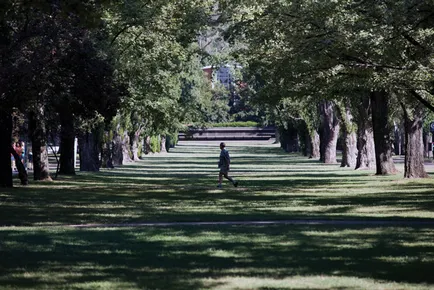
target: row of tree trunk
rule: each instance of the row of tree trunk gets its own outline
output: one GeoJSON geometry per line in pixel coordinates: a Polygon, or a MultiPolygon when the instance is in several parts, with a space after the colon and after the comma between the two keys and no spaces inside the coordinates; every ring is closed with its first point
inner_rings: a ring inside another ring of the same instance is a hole
{"type": "MultiPolygon", "coordinates": [[[[78,143],[80,166],[80,171],[99,171],[101,167],[106,168],[111,168],[139,160],[139,144],[143,142],[144,153],[151,152],[150,137],[141,140],[141,132],[137,131],[129,134],[127,132],[110,134],[99,127],[91,132],[83,133],[78,135],[78,143]]],[[[33,111],[28,116],[29,132],[33,156],[33,179],[38,181],[45,180],[51,180],[49,168],[47,144],[47,132],[44,121],[44,113],[42,109],[33,111]]],[[[11,154],[15,155],[16,165],[22,184],[28,184],[28,179],[26,169],[21,162],[20,158],[12,147],[12,132],[13,128],[12,117],[12,112],[0,110],[0,136],[10,136],[7,138],[0,138],[0,187],[13,187],[12,177],[11,154]]],[[[72,116],[65,114],[61,120],[59,158],[59,174],[71,175],[75,174],[75,143],[76,135],[72,116]]],[[[161,138],[161,152],[167,152],[165,143],[167,141],[163,135],[161,138]]]]}
{"type": "MultiPolygon", "coordinates": [[[[393,129],[389,121],[390,107],[390,95],[385,91],[375,91],[370,94],[360,98],[356,107],[352,110],[349,102],[339,105],[332,101],[323,100],[319,105],[320,128],[307,133],[305,154],[311,158],[317,158],[327,164],[337,163],[336,152],[338,137],[342,136],[342,157],[341,166],[358,169],[375,169],[377,175],[396,174],[397,171],[393,159],[393,129]]],[[[404,119],[404,149],[405,155],[404,178],[422,178],[427,177],[424,165],[423,120],[424,107],[420,104],[411,110],[408,110],[405,104],[401,103],[404,119]]],[[[287,134],[282,134],[281,138],[285,150],[292,152],[298,151],[295,145],[299,141],[296,129],[290,127],[287,134]]]]}

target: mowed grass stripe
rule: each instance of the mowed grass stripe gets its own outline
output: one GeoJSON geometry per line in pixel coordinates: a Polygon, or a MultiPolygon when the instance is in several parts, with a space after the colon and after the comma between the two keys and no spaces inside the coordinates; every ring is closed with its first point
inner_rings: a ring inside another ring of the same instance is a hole
{"type": "Polygon", "coordinates": [[[118,168],[97,173],[79,173],[73,177],[63,176],[51,183],[33,183],[29,186],[10,189],[0,189],[0,225],[8,226],[15,225],[52,225],[94,223],[120,223],[153,222],[249,220],[320,219],[434,219],[433,179],[404,180],[401,175],[389,176],[375,176],[373,171],[358,171],[333,165],[325,165],[298,155],[283,153],[276,144],[258,144],[248,146],[244,143],[228,142],[228,148],[232,157],[232,173],[241,183],[236,189],[226,182],[222,191],[216,188],[217,181],[219,148],[213,144],[205,144],[184,142],[167,154],[145,156],[144,160],[118,168]],[[194,152],[200,150],[201,158],[194,152]]]}
{"type": "Polygon", "coordinates": [[[0,228],[1,247],[0,258],[0,289],[301,289],[432,289],[434,282],[432,271],[434,263],[434,232],[433,228],[415,227],[335,226],[314,225],[313,226],[255,226],[151,228],[74,229],[60,228],[35,229],[31,228],[0,228]]]}
{"type": "Polygon", "coordinates": [[[218,143],[184,143],[164,155],[145,156],[143,161],[98,173],[79,173],[73,177],[61,177],[53,183],[33,183],[29,186],[10,189],[0,189],[0,289],[307,289],[434,289],[434,228],[418,222],[433,222],[433,179],[405,180],[400,176],[375,176],[373,171],[356,171],[336,165],[326,165],[297,155],[284,153],[274,144],[227,142],[233,160],[232,173],[241,183],[236,189],[227,182],[222,190],[216,188],[217,177],[218,143]],[[145,222],[205,222],[289,220],[287,219],[340,221],[344,224],[238,225],[215,225],[154,227],[72,228],[65,225],[94,223],[123,225],[145,222]],[[349,220],[365,221],[361,224],[344,223],[349,220]]]}

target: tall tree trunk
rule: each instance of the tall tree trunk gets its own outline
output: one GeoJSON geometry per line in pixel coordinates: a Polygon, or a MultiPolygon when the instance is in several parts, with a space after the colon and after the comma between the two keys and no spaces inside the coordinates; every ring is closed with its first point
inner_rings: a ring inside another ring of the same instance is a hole
{"type": "Polygon", "coordinates": [[[410,116],[407,111],[405,105],[401,103],[404,113],[405,142],[405,152],[404,175],[405,178],[424,178],[429,177],[425,170],[424,163],[424,156],[423,133],[423,106],[419,103],[414,110],[413,116],[410,116]]]}
{"type": "Polygon", "coordinates": [[[299,136],[298,131],[296,127],[292,122],[289,126],[288,130],[286,131],[287,135],[287,144],[286,151],[291,153],[300,151],[299,140],[299,136]]]}
{"type": "Polygon", "coordinates": [[[147,136],[144,141],[144,150],[145,154],[148,154],[152,152],[151,147],[151,137],[149,136],[147,136]]]}
{"type": "Polygon", "coordinates": [[[303,156],[308,156],[308,153],[309,155],[311,151],[311,147],[309,135],[309,130],[307,125],[305,121],[301,119],[298,125],[299,138],[300,144],[300,150],[303,156]]]}
{"type": "Polygon", "coordinates": [[[113,140],[110,139],[110,132],[105,131],[107,132],[104,132],[104,142],[102,142],[101,149],[101,166],[104,168],[114,168],[113,161],[113,148],[112,144],[113,140]]]}
{"type": "Polygon", "coordinates": [[[13,187],[11,156],[10,149],[12,142],[12,114],[9,110],[0,109],[0,187],[13,187]]]}
{"type": "Polygon", "coordinates": [[[357,151],[358,149],[357,156],[356,165],[355,169],[374,169],[376,166],[375,150],[375,146],[372,126],[367,127],[359,127],[357,133],[357,151]]]}
{"type": "Polygon", "coordinates": [[[161,150],[160,148],[160,153],[167,153],[166,144],[166,135],[161,135],[160,142],[161,143],[160,146],[161,150]]]}
{"type": "Polygon", "coordinates": [[[345,142],[343,150],[343,157],[341,163],[341,167],[344,167],[355,168],[356,164],[357,156],[357,136],[355,131],[351,132],[344,133],[344,142],[345,142]]]}
{"type": "Polygon", "coordinates": [[[305,142],[305,149],[303,153],[303,156],[309,156],[307,157],[312,158],[311,151],[312,153],[312,147],[311,138],[309,134],[307,134],[304,136],[305,142]]]}
{"type": "MultiPolygon", "coordinates": [[[[402,134],[400,126],[402,124],[394,123],[394,151],[395,155],[402,155],[404,152],[403,147],[405,142],[402,137],[402,134]]],[[[404,134],[404,138],[405,140],[405,136],[404,134]]]]}
{"type": "Polygon", "coordinates": [[[132,155],[132,160],[135,161],[139,161],[140,159],[138,155],[139,149],[139,145],[141,130],[138,130],[130,134],[129,138],[130,140],[130,148],[132,155]]]}
{"type": "Polygon", "coordinates": [[[282,129],[281,136],[281,146],[285,151],[289,153],[298,152],[300,151],[298,130],[294,123],[294,122],[291,121],[287,123],[287,127],[286,129],[282,129]]]}
{"type": "Polygon", "coordinates": [[[428,133],[424,133],[423,137],[424,147],[424,156],[428,158],[430,157],[430,153],[428,153],[432,150],[432,146],[430,149],[431,142],[430,135],[428,133]]]}
{"type": "Polygon", "coordinates": [[[275,126],[275,142],[274,140],[273,144],[277,144],[280,143],[280,131],[278,126],[275,126]]]}
{"type": "Polygon", "coordinates": [[[343,145],[343,154],[341,163],[341,167],[346,167],[355,168],[356,163],[357,151],[357,137],[355,127],[356,127],[353,121],[353,116],[350,110],[349,102],[344,107],[340,109],[340,113],[342,121],[343,137],[344,144],[343,145]]]}
{"type": "Polygon", "coordinates": [[[99,171],[100,166],[99,151],[100,146],[98,138],[98,134],[88,132],[80,135],[79,139],[80,161],[80,171],[86,171],[95,172],[99,171]]]}
{"type": "Polygon", "coordinates": [[[60,165],[59,174],[71,175],[75,175],[75,165],[74,160],[75,160],[74,156],[75,152],[75,136],[73,120],[73,115],[70,113],[63,112],[61,118],[60,148],[60,165]]]}
{"type": "Polygon", "coordinates": [[[124,163],[124,155],[122,149],[122,140],[121,135],[120,137],[118,133],[115,133],[115,135],[113,139],[113,146],[112,144],[113,152],[113,166],[122,166],[124,163]]]}
{"type": "Polygon", "coordinates": [[[311,130],[309,133],[309,142],[311,150],[310,153],[309,158],[318,159],[320,158],[320,136],[316,130],[311,130]]]}
{"type": "Polygon", "coordinates": [[[358,110],[357,127],[357,156],[356,165],[355,169],[374,169],[376,165],[375,152],[375,148],[373,132],[372,121],[372,110],[370,96],[367,94],[361,97],[359,105],[357,106],[358,110]]]}
{"type": "Polygon", "coordinates": [[[131,157],[130,150],[130,139],[127,131],[125,131],[122,137],[122,146],[123,162],[129,163],[133,161],[131,157]]]}
{"type": "Polygon", "coordinates": [[[33,160],[34,180],[51,180],[49,170],[48,153],[46,143],[46,134],[44,120],[44,115],[42,106],[38,106],[34,111],[29,114],[29,129],[31,136],[32,144],[33,160]]]}
{"type": "MultiPolygon", "coordinates": [[[[166,149],[168,152],[173,148],[175,148],[176,137],[173,136],[175,135],[170,134],[168,135],[166,135],[166,149]]],[[[274,140],[273,144],[277,144],[280,142],[276,140],[278,139],[274,140]]]]}
{"type": "Polygon", "coordinates": [[[379,175],[396,174],[397,171],[394,164],[392,156],[392,142],[390,135],[392,131],[388,121],[389,113],[389,96],[387,92],[383,91],[375,91],[371,93],[372,117],[375,147],[376,165],[376,174],[379,175]]]}
{"type": "Polygon", "coordinates": [[[340,122],[335,111],[335,104],[331,101],[322,101],[319,106],[321,122],[320,146],[320,160],[327,164],[333,164],[337,163],[336,152],[336,147],[339,134],[340,126],[340,122]]]}

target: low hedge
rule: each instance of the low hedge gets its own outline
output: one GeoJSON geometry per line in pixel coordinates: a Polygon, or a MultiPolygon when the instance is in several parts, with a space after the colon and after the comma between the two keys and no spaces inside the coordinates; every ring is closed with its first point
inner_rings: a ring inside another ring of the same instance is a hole
{"type": "Polygon", "coordinates": [[[260,124],[257,122],[249,121],[245,121],[247,122],[234,122],[216,123],[196,124],[190,125],[187,127],[192,128],[205,128],[224,127],[260,127],[260,124]]]}

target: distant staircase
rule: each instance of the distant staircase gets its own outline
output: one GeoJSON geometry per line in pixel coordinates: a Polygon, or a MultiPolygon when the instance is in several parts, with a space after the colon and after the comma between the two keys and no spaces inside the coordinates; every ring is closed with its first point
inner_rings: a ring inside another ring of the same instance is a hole
{"type": "Polygon", "coordinates": [[[179,140],[268,140],[275,137],[275,127],[215,127],[211,128],[201,128],[191,129],[186,132],[179,133],[179,140]]]}

